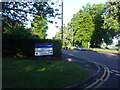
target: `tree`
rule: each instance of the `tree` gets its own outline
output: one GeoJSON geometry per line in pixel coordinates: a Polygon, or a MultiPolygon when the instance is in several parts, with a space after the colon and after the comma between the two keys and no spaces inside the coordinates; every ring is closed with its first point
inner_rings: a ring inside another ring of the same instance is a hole
{"type": "MultiPolygon", "coordinates": [[[[66,27],[64,27],[64,39],[63,37],[64,41],[63,43],[66,47],[66,45],[76,45],[81,46],[88,47],[88,42],[90,42],[92,34],[92,33],[94,30],[94,26],[91,15],[89,13],[85,12],[84,12],[81,8],[76,15],[75,13],[73,17],[66,27]]],[[[61,36],[60,32],[56,34],[56,38],[57,38],[59,37],[60,39],[60,34],[61,36]]]]}
{"type": "MultiPolygon", "coordinates": [[[[115,35],[115,31],[113,30],[111,30],[111,31],[106,28],[104,28],[103,28],[105,20],[103,16],[101,15],[104,15],[106,12],[106,5],[102,4],[93,4],[92,6],[88,4],[86,5],[88,6],[84,7],[84,11],[89,13],[91,15],[95,26],[94,27],[95,30],[94,30],[91,41],[90,42],[91,46],[90,44],[90,47],[99,48],[100,48],[100,46],[103,42],[107,44],[107,45],[112,43],[113,37],[115,35]]],[[[109,25],[107,24],[106,24],[106,27],[109,25]]],[[[116,22],[111,23],[113,24],[116,22]]],[[[110,22],[112,22],[111,19],[110,22]]]]}
{"type": "MultiPolygon", "coordinates": [[[[72,39],[73,38],[72,29],[68,26],[64,26],[63,29],[63,34],[64,32],[63,37],[63,46],[67,46],[73,44],[72,39]]],[[[61,37],[62,33],[60,28],[60,31],[56,33],[55,37],[53,37],[57,40],[61,40],[61,37]]]]}
{"type": "Polygon", "coordinates": [[[70,22],[74,32],[74,43],[80,45],[85,46],[83,47],[88,47],[88,43],[91,39],[92,33],[94,30],[94,25],[92,21],[92,18],[89,13],[85,12],[82,10],[81,10],[76,14],[74,15],[71,21],[72,22],[70,22]]]}
{"type": "Polygon", "coordinates": [[[72,41],[77,45],[81,45],[85,47],[88,47],[88,42],[91,42],[91,46],[94,47],[99,47],[100,45],[103,41],[102,42],[103,38],[102,40],[103,36],[102,37],[103,32],[103,29],[101,27],[103,24],[103,18],[101,16],[104,11],[104,5],[102,4],[95,4],[91,6],[89,3],[85,6],[84,5],[82,10],[81,8],[78,13],[74,15],[70,23],[69,23],[72,29],[71,32],[73,31],[74,33],[73,37],[74,36],[72,39],[74,38],[74,40],[71,40],[71,38],[68,39],[72,41]]]}
{"type": "Polygon", "coordinates": [[[32,34],[30,29],[25,28],[24,26],[18,24],[15,24],[13,27],[12,23],[7,23],[8,27],[4,28],[6,30],[3,32],[3,35],[4,33],[11,34],[12,35],[13,34],[19,35],[26,38],[32,38],[32,34]],[[8,28],[9,27],[9,28],[8,28]]]}
{"type": "Polygon", "coordinates": [[[54,21],[48,20],[48,18],[55,17],[59,16],[59,13],[55,11],[55,8],[53,8],[50,6],[55,4],[51,1],[49,3],[47,2],[1,2],[2,4],[2,16],[3,16],[2,20],[3,22],[2,29],[5,34],[6,32],[7,34],[8,30],[12,31],[8,28],[11,28],[10,25],[14,27],[17,24],[22,25],[24,27],[28,22],[26,21],[32,21],[32,19],[28,20],[27,16],[30,15],[32,16],[30,17],[34,17],[34,21],[32,23],[32,32],[34,35],[38,35],[39,38],[44,39],[46,36],[46,30],[48,29],[47,22],[53,23],[52,22],[54,21]],[[5,31],[6,29],[7,31],[5,31]]]}
{"type": "Polygon", "coordinates": [[[92,47],[96,48],[101,47],[99,46],[103,43],[103,39],[105,39],[106,38],[105,33],[106,35],[106,31],[102,28],[103,22],[104,22],[102,17],[101,16],[104,12],[105,11],[104,8],[104,4],[93,4],[91,7],[90,4],[88,10],[85,11],[88,12],[92,17],[92,18],[94,25],[94,30],[91,38],[90,45],[91,43],[90,47],[92,47]]]}
{"type": "Polygon", "coordinates": [[[73,40],[72,42],[73,38],[72,40],[73,36],[73,32],[72,29],[67,26],[64,26],[63,29],[63,34],[64,32],[63,37],[63,45],[65,46],[69,46],[73,44],[73,40]]]}
{"type": "Polygon", "coordinates": [[[47,23],[47,17],[44,15],[40,15],[40,13],[36,13],[34,16],[34,19],[32,23],[31,22],[32,27],[32,31],[34,35],[39,35],[37,36],[41,39],[45,39],[46,35],[47,37],[46,32],[48,28],[47,23]]]}
{"type": "Polygon", "coordinates": [[[106,5],[105,10],[106,10],[103,14],[102,16],[104,19],[103,27],[102,28],[106,30],[107,30],[107,34],[108,32],[107,37],[110,37],[107,39],[105,39],[106,44],[108,41],[108,39],[112,41],[112,40],[115,36],[119,36],[120,34],[120,11],[119,13],[120,7],[120,0],[108,0],[106,3],[106,5]]]}
{"type": "Polygon", "coordinates": [[[53,15],[54,11],[53,8],[51,8],[49,4],[47,3],[49,2],[2,2],[2,12],[3,20],[5,19],[11,21],[15,21],[19,22],[24,23],[28,20],[27,17],[28,14],[32,15],[31,16],[37,12],[40,12],[41,15],[45,15],[45,16],[47,15],[51,17],[55,16],[53,15]]]}
{"type": "Polygon", "coordinates": [[[54,39],[58,40],[62,39],[60,37],[60,35],[61,37],[60,32],[57,32],[54,38],[54,39]]]}
{"type": "MultiPolygon", "coordinates": [[[[75,14],[69,23],[67,27],[67,29],[65,29],[64,34],[65,43],[68,44],[74,41],[74,45],[75,44],[77,45],[81,45],[85,47],[89,46],[88,45],[88,43],[89,41],[91,45],[90,46],[95,48],[99,48],[102,43],[111,44],[114,36],[119,36],[120,28],[119,24],[120,18],[120,14],[118,10],[120,9],[119,5],[120,3],[118,2],[112,2],[111,6],[106,5],[102,4],[93,4],[92,6],[89,4],[88,4],[81,9],[79,11],[77,14],[75,14]],[[69,35],[66,34],[70,33],[69,34],[69,35]],[[73,37],[73,38],[70,37],[74,36],[73,37]],[[69,42],[67,41],[68,39],[69,41],[69,42]],[[73,39],[74,37],[74,40],[73,39]]],[[[110,1],[109,3],[111,3],[110,1]]]]}

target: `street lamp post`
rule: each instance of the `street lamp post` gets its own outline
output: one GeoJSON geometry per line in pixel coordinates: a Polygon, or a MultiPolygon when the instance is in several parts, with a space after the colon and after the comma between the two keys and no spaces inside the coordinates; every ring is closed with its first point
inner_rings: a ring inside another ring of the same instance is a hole
{"type": "Polygon", "coordinates": [[[61,37],[62,47],[63,45],[63,0],[61,2],[62,7],[61,5],[61,13],[62,17],[61,22],[61,37]]]}

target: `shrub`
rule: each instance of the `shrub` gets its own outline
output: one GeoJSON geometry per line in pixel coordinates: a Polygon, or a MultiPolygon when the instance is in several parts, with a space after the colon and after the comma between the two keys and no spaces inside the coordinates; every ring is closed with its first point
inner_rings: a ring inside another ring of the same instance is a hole
{"type": "Polygon", "coordinates": [[[18,54],[23,56],[27,56],[32,57],[30,56],[34,57],[35,53],[34,55],[35,49],[35,43],[53,43],[53,49],[54,55],[52,56],[56,57],[60,57],[61,55],[61,41],[55,40],[46,39],[42,39],[28,38],[28,37],[16,34],[3,34],[2,43],[2,47],[3,45],[2,49],[2,53],[3,57],[10,57],[17,56],[18,54]]]}

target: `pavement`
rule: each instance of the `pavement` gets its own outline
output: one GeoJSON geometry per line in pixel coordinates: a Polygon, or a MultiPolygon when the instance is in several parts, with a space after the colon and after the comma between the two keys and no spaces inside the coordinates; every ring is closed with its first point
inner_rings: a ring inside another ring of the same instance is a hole
{"type": "Polygon", "coordinates": [[[75,57],[67,54],[65,54],[63,52],[62,56],[63,60],[70,62],[76,63],[77,64],[89,70],[93,73],[94,73],[94,74],[98,72],[98,66],[97,68],[96,64],[89,62],[86,60],[75,57]]]}
{"type": "Polygon", "coordinates": [[[97,88],[104,82],[102,81],[104,77],[106,80],[106,76],[109,76],[105,74],[107,74],[104,69],[103,66],[101,66],[94,62],[90,62],[90,61],[79,58],[74,56],[63,53],[62,56],[63,60],[70,62],[76,63],[77,64],[83,67],[92,72],[92,74],[90,76],[83,80],[72,84],[68,86],[67,86],[64,88],[62,89],[71,88],[83,88],[81,89],[88,88],[97,88]]]}

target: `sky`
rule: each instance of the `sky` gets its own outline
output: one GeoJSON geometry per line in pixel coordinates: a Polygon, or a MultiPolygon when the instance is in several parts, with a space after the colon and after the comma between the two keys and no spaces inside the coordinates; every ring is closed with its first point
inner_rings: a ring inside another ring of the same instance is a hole
{"type": "MultiPolygon", "coordinates": [[[[100,3],[104,4],[107,0],[63,0],[63,22],[66,26],[69,21],[70,23],[70,19],[71,20],[73,15],[77,13],[82,7],[83,6],[84,6],[88,3],[92,4],[90,5],[95,4],[100,4],[100,3]]],[[[48,24],[48,28],[49,26],[47,33],[48,34],[47,38],[51,38],[55,36],[56,32],[60,31],[59,30],[59,28],[55,28],[55,25],[53,24],[48,24]]],[[[59,19],[58,23],[59,21],[58,25],[59,23],[59,27],[61,25],[61,21],[59,19]]],[[[62,0],[58,0],[60,1],[62,0]]]]}

